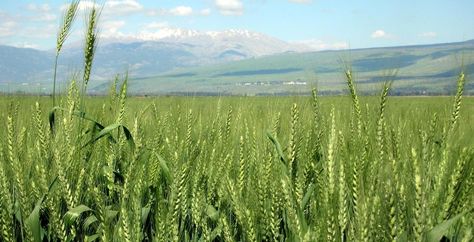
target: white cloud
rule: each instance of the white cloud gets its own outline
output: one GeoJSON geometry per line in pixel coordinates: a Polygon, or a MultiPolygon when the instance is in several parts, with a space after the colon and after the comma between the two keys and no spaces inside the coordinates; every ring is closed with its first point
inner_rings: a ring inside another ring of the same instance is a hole
{"type": "Polygon", "coordinates": [[[28,38],[34,38],[45,39],[56,36],[58,29],[57,25],[55,24],[50,23],[50,24],[41,25],[41,31],[38,31],[38,26],[23,26],[24,28],[19,31],[18,32],[19,35],[24,36],[28,38]]]}
{"type": "Polygon", "coordinates": [[[203,9],[199,11],[195,11],[192,7],[186,6],[179,6],[169,9],[162,9],[164,8],[156,9],[151,9],[146,11],[146,14],[150,16],[170,16],[168,15],[177,16],[197,16],[195,15],[207,16],[211,14],[211,10],[209,8],[203,9]]]}
{"type": "Polygon", "coordinates": [[[433,38],[437,37],[437,33],[435,32],[426,32],[419,34],[419,37],[428,38],[433,38]]]}
{"type": "MultiPolygon", "coordinates": [[[[103,9],[102,15],[106,17],[122,16],[140,12],[144,10],[144,7],[136,0],[110,0],[106,1],[104,5],[101,5],[92,0],[83,0],[79,2],[78,11],[85,11],[90,9],[94,7],[99,9],[103,9]]],[[[66,11],[69,5],[70,4],[66,4],[61,6],[61,11],[66,11]]]]}
{"type": "Polygon", "coordinates": [[[187,6],[179,6],[169,10],[169,13],[176,16],[188,16],[192,14],[193,13],[193,9],[191,7],[187,6]]]}
{"type": "Polygon", "coordinates": [[[42,14],[33,18],[35,19],[33,20],[38,21],[47,21],[47,22],[51,21],[55,21],[57,19],[57,15],[49,13],[45,13],[43,14],[42,14]]]}
{"type": "Polygon", "coordinates": [[[244,10],[243,7],[243,3],[239,0],[215,0],[215,4],[219,10],[221,14],[226,15],[242,15],[244,10]]]}
{"type": "Polygon", "coordinates": [[[314,50],[318,51],[323,50],[335,50],[348,49],[350,45],[346,42],[338,41],[334,42],[330,42],[317,39],[311,39],[309,40],[297,41],[296,44],[302,44],[309,47],[314,50]]]}
{"type": "Polygon", "coordinates": [[[206,16],[210,15],[211,13],[211,9],[207,8],[206,9],[202,9],[200,12],[201,15],[206,16]]]}
{"type": "Polygon", "coordinates": [[[29,4],[25,7],[30,11],[36,11],[34,12],[39,11],[48,12],[52,9],[51,8],[48,4],[36,4],[33,3],[29,4]]]}
{"type": "Polygon", "coordinates": [[[150,9],[146,11],[146,14],[149,16],[158,16],[165,15],[167,14],[167,10],[163,9],[150,9]]]}
{"type": "Polygon", "coordinates": [[[289,2],[301,4],[307,4],[312,3],[312,0],[289,0],[289,2]]]}
{"type": "Polygon", "coordinates": [[[373,38],[386,38],[390,36],[383,30],[377,30],[375,31],[371,34],[372,39],[373,38]]]}
{"type": "Polygon", "coordinates": [[[5,37],[13,35],[15,31],[14,30],[17,24],[15,21],[8,20],[6,21],[2,21],[0,24],[0,37],[5,37]]]}
{"type": "Polygon", "coordinates": [[[143,7],[138,1],[134,0],[110,0],[105,3],[104,10],[105,14],[110,14],[113,16],[120,15],[124,15],[139,12],[143,10],[144,9],[143,7]]]}
{"type": "Polygon", "coordinates": [[[126,23],[127,22],[121,20],[119,21],[104,21],[102,24],[101,33],[101,37],[108,38],[115,37],[119,32],[120,28],[122,28],[126,23]]]}
{"type": "Polygon", "coordinates": [[[22,42],[20,43],[16,43],[12,45],[15,47],[22,48],[26,48],[39,49],[40,47],[39,45],[30,43],[28,42],[22,42]]]}
{"type": "Polygon", "coordinates": [[[37,22],[41,21],[42,22],[47,22],[54,21],[57,19],[57,15],[51,12],[51,7],[47,4],[36,4],[33,3],[26,5],[26,9],[32,13],[34,15],[27,17],[31,20],[37,22]]]}
{"type": "MultiPolygon", "coordinates": [[[[99,8],[100,8],[100,5],[92,1],[88,0],[84,0],[79,2],[78,10],[81,11],[82,11],[88,10],[94,7],[99,8]]],[[[67,10],[69,6],[69,4],[65,4],[60,7],[60,10],[63,12],[67,10]]]]}
{"type": "Polygon", "coordinates": [[[153,22],[146,24],[144,27],[144,29],[149,30],[154,30],[158,29],[167,28],[169,27],[169,23],[167,22],[153,22]]]}

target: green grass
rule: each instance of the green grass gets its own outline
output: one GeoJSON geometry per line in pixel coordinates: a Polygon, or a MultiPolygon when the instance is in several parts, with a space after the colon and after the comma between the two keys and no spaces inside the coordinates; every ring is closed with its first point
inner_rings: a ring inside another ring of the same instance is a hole
{"type": "Polygon", "coordinates": [[[435,234],[433,228],[455,217],[454,224],[440,233],[453,240],[472,239],[472,190],[474,166],[473,140],[474,98],[464,98],[456,128],[450,130],[453,97],[422,98],[416,97],[403,98],[389,97],[380,122],[380,97],[360,97],[362,132],[358,135],[351,97],[319,97],[317,105],[311,97],[194,97],[130,98],[122,110],[120,97],[113,95],[108,98],[89,98],[85,100],[87,115],[103,125],[118,123],[130,128],[134,143],[115,128],[93,143],[89,143],[101,134],[100,129],[74,115],[78,107],[73,97],[60,97],[60,105],[66,110],[57,112],[54,135],[50,132],[47,116],[51,100],[43,97],[1,97],[0,102],[3,112],[0,118],[5,125],[0,130],[2,141],[0,161],[1,222],[2,240],[35,238],[35,228],[42,232],[38,235],[44,240],[83,240],[98,237],[101,241],[116,240],[170,240],[193,241],[203,240],[240,241],[265,240],[354,240],[399,241],[428,240],[427,236],[435,234]],[[32,218],[38,201],[42,201],[36,222],[32,218]]]}

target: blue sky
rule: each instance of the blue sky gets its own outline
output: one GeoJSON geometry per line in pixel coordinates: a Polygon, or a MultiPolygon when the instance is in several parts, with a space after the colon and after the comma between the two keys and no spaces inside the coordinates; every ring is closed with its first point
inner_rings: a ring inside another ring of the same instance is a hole
{"type": "MultiPolygon", "coordinates": [[[[170,28],[179,28],[204,31],[217,31],[229,29],[245,29],[263,33],[286,41],[307,43],[317,49],[364,48],[368,47],[406,45],[462,41],[474,38],[474,0],[468,0],[311,0],[184,0],[97,0],[96,3],[105,5],[102,16],[102,34],[105,38],[120,36],[124,38],[140,36],[144,38],[170,28]]],[[[56,0],[48,1],[2,0],[0,4],[0,44],[43,49],[53,49],[62,10],[68,2],[56,0]]],[[[83,32],[80,25],[84,22],[80,15],[70,38],[79,39],[83,32]]],[[[92,5],[93,1],[83,0],[81,9],[86,9],[92,5]]]]}

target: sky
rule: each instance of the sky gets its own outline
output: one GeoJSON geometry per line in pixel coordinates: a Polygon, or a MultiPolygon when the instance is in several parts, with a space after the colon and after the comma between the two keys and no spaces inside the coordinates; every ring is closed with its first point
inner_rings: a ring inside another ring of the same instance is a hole
{"type": "MultiPolygon", "coordinates": [[[[220,31],[230,29],[243,29],[262,33],[288,42],[305,43],[317,50],[332,49],[362,48],[454,42],[474,39],[474,0],[285,0],[110,0],[96,0],[95,4],[103,5],[100,27],[103,38],[118,36],[126,37],[135,36],[149,36],[171,28],[177,28],[202,31],[220,31]]],[[[0,0],[0,45],[35,48],[44,50],[53,49],[62,14],[69,1],[61,0],[42,1],[24,0],[0,0]]],[[[78,41],[83,35],[82,27],[87,9],[93,5],[95,1],[82,0],[79,15],[69,41],[78,41]]]]}

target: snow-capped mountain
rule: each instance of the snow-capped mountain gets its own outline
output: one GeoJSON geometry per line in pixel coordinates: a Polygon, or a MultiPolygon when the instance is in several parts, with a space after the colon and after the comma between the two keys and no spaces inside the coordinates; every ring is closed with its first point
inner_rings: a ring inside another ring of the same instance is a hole
{"type": "MultiPolygon", "coordinates": [[[[310,51],[308,47],[289,43],[263,34],[246,30],[202,31],[167,28],[163,28],[155,32],[141,32],[135,35],[118,34],[101,37],[94,62],[93,76],[98,79],[110,79],[113,75],[129,70],[132,76],[139,77],[157,75],[163,72],[178,68],[214,64],[287,52],[299,52],[310,51]]],[[[27,82],[35,81],[39,78],[45,80],[50,79],[52,62],[47,65],[42,64],[34,68],[35,73],[26,75],[16,75],[13,73],[26,73],[22,71],[13,71],[19,68],[10,57],[0,61],[0,70],[4,67],[12,72],[8,79],[0,81],[27,82]]],[[[71,71],[78,70],[82,67],[83,53],[82,43],[74,43],[64,49],[60,57],[59,75],[69,76],[71,71]]],[[[30,51],[32,53],[48,56],[42,60],[53,59],[53,53],[49,51],[30,51]]],[[[8,49],[15,55],[15,51],[20,49],[12,47],[8,49]]]]}
{"type": "Polygon", "coordinates": [[[207,60],[209,57],[218,59],[231,60],[242,59],[286,52],[303,52],[312,50],[308,46],[290,43],[272,37],[264,34],[247,30],[232,29],[221,31],[201,31],[176,28],[163,28],[155,32],[140,32],[135,35],[131,35],[117,34],[113,36],[108,36],[103,41],[106,43],[132,43],[157,42],[171,44],[180,44],[190,47],[186,49],[200,56],[205,56],[207,60]]]}

